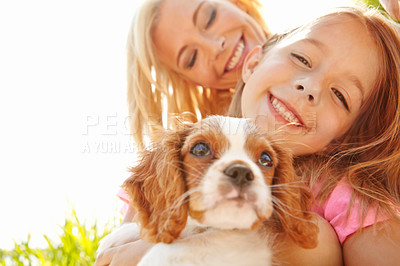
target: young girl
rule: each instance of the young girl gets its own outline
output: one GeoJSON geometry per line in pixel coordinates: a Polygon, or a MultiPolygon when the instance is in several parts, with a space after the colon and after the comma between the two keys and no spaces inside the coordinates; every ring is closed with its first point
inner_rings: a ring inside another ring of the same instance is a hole
{"type": "Polygon", "coordinates": [[[259,125],[270,131],[278,131],[287,141],[287,145],[294,151],[297,169],[311,186],[317,199],[313,209],[333,226],[343,247],[345,265],[400,265],[400,225],[399,221],[400,197],[400,36],[399,25],[391,22],[376,12],[365,12],[355,9],[343,9],[322,17],[299,29],[271,40],[264,50],[260,47],[253,50],[245,60],[241,82],[237,86],[230,114],[254,118],[259,125]],[[391,230],[386,234],[374,235],[374,229],[391,230]]]}

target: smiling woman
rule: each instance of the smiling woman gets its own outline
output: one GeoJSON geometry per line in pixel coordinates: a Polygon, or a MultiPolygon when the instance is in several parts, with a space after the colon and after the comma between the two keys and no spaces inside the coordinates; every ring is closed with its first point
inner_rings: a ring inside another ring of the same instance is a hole
{"type": "MultiPolygon", "coordinates": [[[[149,133],[147,130],[150,123],[151,129],[160,128],[162,124],[161,118],[163,110],[169,114],[179,114],[183,112],[189,112],[200,117],[209,114],[223,114],[230,102],[232,93],[230,89],[234,87],[241,73],[241,67],[245,57],[252,48],[264,42],[270,34],[261,16],[261,6],[258,0],[144,0],[133,20],[128,41],[128,96],[129,110],[131,117],[131,131],[137,143],[142,147],[143,141],[143,134],[149,133]],[[163,100],[166,104],[163,109],[163,100]]],[[[196,116],[191,119],[196,121],[196,116]]]]}

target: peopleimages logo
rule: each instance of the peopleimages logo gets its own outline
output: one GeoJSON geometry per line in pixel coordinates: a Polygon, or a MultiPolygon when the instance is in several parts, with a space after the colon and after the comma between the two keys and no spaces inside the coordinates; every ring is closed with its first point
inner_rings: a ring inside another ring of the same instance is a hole
{"type": "MultiPolygon", "coordinates": [[[[137,147],[134,142],[132,137],[139,129],[130,130],[130,116],[114,113],[112,114],[92,114],[84,116],[82,123],[82,128],[81,135],[83,142],[81,149],[81,153],[133,153],[137,151],[137,147]]],[[[162,121],[161,117],[156,117],[156,119],[148,118],[147,121],[153,121],[146,124],[143,130],[143,135],[145,142],[152,129],[155,125],[157,120],[157,125],[161,124],[166,128],[175,125],[176,128],[184,127],[184,121],[193,120],[193,116],[164,116],[167,121],[162,121]]],[[[280,131],[283,129],[282,123],[276,123],[275,127],[266,129],[265,126],[271,117],[263,116],[258,116],[254,121],[259,126],[269,132],[284,132],[284,134],[304,134],[304,132],[298,131],[280,131]]],[[[307,126],[307,134],[315,134],[316,124],[316,113],[308,113],[303,117],[303,121],[307,126]]],[[[235,134],[247,119],[239,120],[225,120],[231,124],[222,125],[225,129],[229,130],[229,134],[235,134]]],[[[201,128],[205,131],[209,130],[204,123],[201,128]]]]}

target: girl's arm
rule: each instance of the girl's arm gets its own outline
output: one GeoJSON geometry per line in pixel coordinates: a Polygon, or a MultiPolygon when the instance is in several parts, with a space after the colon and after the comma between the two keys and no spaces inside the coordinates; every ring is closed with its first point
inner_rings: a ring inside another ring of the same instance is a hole
{"type": "MultiPolygon", "coordinates": [[[[143,241],[139,239],[138,235],[134,234],[124,234],[124,236],[116,239],[120,241],[114,242],[112,247],[104,249],[97,257],[94,266],[112,265],[117,266],[125,266],[136,265],[146,253],[153,245],[153,244],[143,241]]],[[[134,217],[136,213],[135,209],[129,205],[128,209],[122,222],[121,227],[128,224],[128,223],[132,223],[134,217]]]]}
{"type": "Polygon", "coordinates": [[[391,266],[400,265],[400,223],[392,220],[381,222],[373,226],[368,227],[359,232],[355,233],[346,240],[343,245],[343,253],[345,265],[353,266],[360,265],[366,266],[379,265],[391,266]]]}
{"type": "MultiPolygon", "coordinates": [[[[125,253],[132,247],[132,254],[127,254],[135,257],[138,261],[144,254],[145,250],[143,246],[140,242],[139,231],[137,224],[133,223],[133,219],[136,213],[135,209],[128,204],[127,205],[125,215],[120,227],[116,229],[111,233],[103,238],[101,241],[97,251],[99,254],[96,260],[95,265],[108,265],[112,262],[118,259],[118,261],[123,260],[126,255],[125,253]]],[[[129,256],[127,261],[129,261],[133,258],[129,256]]]]}
{"type": "Polygon", "coordinates": [[[101,266],[105,265],[116,266],[128,266],[137,265],[137,264],[145,254],[154,244],[146,242],[141,240],[136,240],[138,241],[128,243],[123,245],[110,248],[101,253],[97,258],[95,262],[94,266],[101,266]]]}
{"type": "Polygon", "coordinates": [[[285,249],[279,252],[278,256],[278,261],[282,262],[283,265],[312,266],[317,266],[321,265],[328,266],[338,266],[343,265],[342,252],[341,246],[334,230],[330,224],[326,220],[316,214],[317,219],[319,228],[318,245],[315,249],[304,249],[298,246],[293,243],[285,243],[281,246],[285,249]]]}

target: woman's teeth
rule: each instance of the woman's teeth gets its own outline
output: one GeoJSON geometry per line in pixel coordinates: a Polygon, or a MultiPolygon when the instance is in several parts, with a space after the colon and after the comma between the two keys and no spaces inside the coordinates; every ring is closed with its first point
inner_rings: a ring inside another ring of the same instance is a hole
{"type": "Polygon", "coordinates": [[[290,123],[297,125],[295,126],[299,126],[303,125],[301,123],[292,112],[287,109],[287,107],[278,100],[275,98],[274,97],[271,103],[272,103],[272,105],[279,115],[281,115],[284,119],[290,123]]]}
{"type": "Polygon", "coordinates": [[[236,66],[239,61],[239,60],[241,57],[245,46],[244,41],[245,40],[241,39],[237,46],[233,56],[228,64],[228,66],[225,71],[227,72],[231,70],[236,66]]]}

